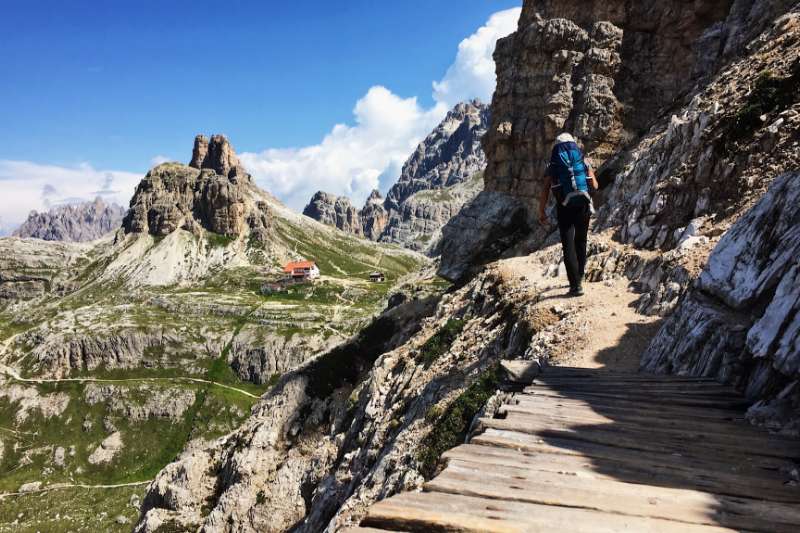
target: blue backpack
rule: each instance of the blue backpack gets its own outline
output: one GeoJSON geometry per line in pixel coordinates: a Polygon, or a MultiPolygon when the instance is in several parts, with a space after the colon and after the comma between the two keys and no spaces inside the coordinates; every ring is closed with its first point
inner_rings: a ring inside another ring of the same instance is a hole
{"type": "Polygon", "coordinates": [[[549,174],[553,180],[552,189],[560,189],[560,194],[555,195],[565,207],[578,198],[585,198],[591,206],[592,202],[589,192],[588,173],[588,168],[585,162],[583,153],[575,142],[564,142],[555,145],[552,152],[549,170],[549,174]]]}

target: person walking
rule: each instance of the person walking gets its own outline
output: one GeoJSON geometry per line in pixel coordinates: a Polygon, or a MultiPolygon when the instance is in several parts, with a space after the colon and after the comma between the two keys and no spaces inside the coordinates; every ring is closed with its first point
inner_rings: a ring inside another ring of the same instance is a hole
{"type": "Polygon", "coordinates": [[[583,152],[572,135],[568,133],[563,133],[557,137],[545,177],[545,183],[540,200],[539,220],[542,225],[546,226],[550,223],[545,212],[551,190],[556,200],[558,224],[564,256],[564,260],[570,286],[569,296],[577,297],[584,294],[582,285],[585,269],[587,250],[587,239],[590,219],[594,209],[590,193],[599,188],[593,169],[585,160],[583,152]]]}

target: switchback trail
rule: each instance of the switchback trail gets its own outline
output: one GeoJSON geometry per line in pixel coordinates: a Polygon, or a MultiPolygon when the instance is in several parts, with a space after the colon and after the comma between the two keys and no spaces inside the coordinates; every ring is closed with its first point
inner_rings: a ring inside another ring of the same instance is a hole
{"type": "MultiPolygon", "coordinates": [[[[419,492],[400,494],[373,505],[359,527],[348,530],[352,533],[389,531],[530,532],[605,532],[628,531],[709,533],[738,531],[791,532],[800,531],[800,489],[787,485],[787,472],[800,457],[800,441],[771,435],[744,422],[745,400],[731,389],[706,379],[648,375],[579,368],[549,367],[537,377],[524,379],[522,392],[500,410],[500,418],[481,419],[481,433],[444,455],[448,466],[419,492]]],[[[518,377],[536,374],[526,362],[505,362],[518,377]]]]}
{"type": "Polygon", "coordinates": [[[33,383],[37,384],[46,383],[73,382],[86,383],[90,382],[97,383],[115,383],[138,382],[174,382],[179,381],[206,384],[222,388],[233,391],[254,399],[259,399],[260,397],[249,392],[232,386],[205,379],[187,377],[163,378],[139,378],[117,379],[85,378],[23,378],[12,368],[5,365],[0,365],[0,373],[4,374],[16,381],[27,383],[33,383]]]}
{"type": "Polygon", "coordinates": [[[84,489],[112,489],[130,487],[140,486],[148,484],[153,480],[142,481],[118,484],[101,484],[97,485],[79,484],[59,483],[33,490],[22,492],[4,493],[0,493],[0,500],[8,497],[34,495],[41,494],[48,492],[59,490],[79,488],[84,489]]]}

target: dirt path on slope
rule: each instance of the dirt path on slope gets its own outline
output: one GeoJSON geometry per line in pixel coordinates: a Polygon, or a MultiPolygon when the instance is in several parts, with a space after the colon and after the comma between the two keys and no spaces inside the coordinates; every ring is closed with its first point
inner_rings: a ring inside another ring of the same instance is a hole
{"type": "Polygon", "coordinates": [[[594,368],[631,372],[638,370],[640,356],[658,330],[662,322],[662,318],[642,315],[635,311],[635,303],[642,296],[630,289],[627,279],[618,279],[595,283],[584,283],[585,296],[577,298],[566,297],[568,286],[566,276],[552,277],[545,275],[547,267],[534,255],[504,260],[499,263],[501,276],[517,290],[525,291],[532,296],[539,295],[540,301],[534,307],[534,312],[550,318],[551,325],[547,327],[551,346],[550,363],[558,366],[594,368]]]}

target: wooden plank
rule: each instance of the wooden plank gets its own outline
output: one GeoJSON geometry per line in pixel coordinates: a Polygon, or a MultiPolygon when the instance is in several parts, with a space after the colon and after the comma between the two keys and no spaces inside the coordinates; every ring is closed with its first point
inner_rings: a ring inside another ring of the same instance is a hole
{"type": "Polygon", "coordinates": [[[723,421],[728,420],[744,420],[745,411],[740,409],[734,410],[705,407],[701,409],[675,405],[655,405],[641,402],[597,397],[573,398],[562,398],[551,396],[519,394],[513,398],[520,405],[546,408],[550,406],[574,406],[587,408],[600,412],[633,411],[652,416],[658,415],[700,419],[711,419],[723,421]]]}
{"type": "Polygon", "coordinates": [[[620,427],[590,426],[577,428],[566,425],[559,427],[538,420],[531,416],[526,420],[480,418],[483,427],[531,434],[546,439],[554,438],[584,441],[613,446],[626,449],[668,454],[677,454],[699,458],[713,457],[717,460],[741,461],[747,464],[764,468],[779,468],[787,463],[785,456],[768,449],[753,450],[748,453],[743,453],[741,448],[706,441],[703,436],[687,433],[682,437],[661,432],[656,428],[652,428],[650,432],[620,427]]]}
{"type": "Polygon", "coordinates": [[[715,431],[732,434],[785,441],[794,440],[784,437],[776,437],[745,422],[736,420],[697,419],[680,416],[671,416],[660,411],[643,412],[633,409],[594,409],[586,405],[547,405],[519,403],[520,404],[504,404],[498,409],[499,414],[508,413],[520,413],[537,416],[551,417],[585,422],[606,423],[613,423],[619,421],[637,422],[647,425],[659,424],[669,427],[715,431]]]}
{"type": "Polygon", "coordinates": [[[600,369],[593,369],[562,367],[544,367],[541,376],[543,378],[551,378],[556,379],[560,378],[600,380],[605,379],[648,380],[656,380],[665,382],[670,381],[707,382],[716,382],[716,380],[706,377],[689,376],[658,374],[625,372],[611,371],[600,369]]]}
{"type": "Polygon", "coordinates": [[[560,391],[607,391],[611,392],[622,391],[629,393],[652,393],[691,394],[718,396],[728,396],[736,398],[742,398],[741,394],[733,389],[714,384],[679,383],[668,383],[652,382],[648,383],[600,382],[547,382],[536,379],[531,386],[560,391]]]}
{"type": "Polygon", "coordinates": [[[662,395],[656,396],[647,394],[602,392],[563,392],[547,390],[537,387],[525,387],[524,393],[531,396],[542,396],[568,399],[572,398],[585,399],[599,398],[643,402],[647,402],[657,405],[676,405],[698,407],[706,407],[720,409],[727,409],[742,410],[752,403],[744,399],[720,399],[694,398],[690,396],[668,395],[662,395]]]}
{"type": "Polygon", "coordinates": [[[645,385],[658,384],[712,386],[717,386],[727,388],[732,388],[731,385],[709,378],[680,377],[676,376],[648,375],[635,374],[633,375],[609,375],[605,376],[596,374],[591,376],[581,375],[554,375],[546,372],[540,374],[534,378],[536,382],[549,383],[572,383],[576,384],[583,383],[622,383],[634,385],[645,385]]]}
{"type": "Polygon", "coordinates": [[[677,469],[661,464],[648,464],[639,458],[616,460],[603,459],[596,462],[593,458],[582,455],[566,455],[525,451],[471,443],[459,446],[445,453],[443,457],[446,461],[479,465],[486,470],[491,470],[498,466],[513,468],[519,472],[540,472],[565,473],[579,477],[589,476],[646,485],[678,486],[740,497],[771,499],[775,501],[800,503],[800,490],[783,487],[779,476],[773,476],[767,479],[759,478],[753,479],[740,474],[716,473],[711,477],[702,471],[677,469]]]}
{"type": "Polygon", "coordinates": [[[737,443],[747,446],[775,446],[784,448],[787,452],[783,455],[795,458],[800,452],[800,440],[771,434],[743,423],[729,423],[712,420],[699,420],[652,416],[639,416],[631,412],[600,413],[587,409],[562,408],[558,407],[546,410],[519,405],[502,405],[497,412],[502,418],[519,415],[536,417],[540,419],[557,423],[570,423],[577,426],[584,425],[611,424],[637,424],[642,427],[658,427],[666,430],[677,431],[702,432],[728,439],[735,438],[737,443]]]}
{"type": "Polygon", "coordinates": [[[440,476],[426,484],[425,490],[505,500],[590,509],[626,515],[659,518],[696,524],[719,525],[775,533],[794,533],[800,524],[800,508],[793,504],[779,504],[753,499],[728,497],[690,489],[640,485],[585,475],[580,477],[561,473],[539,472],[529,476],[513,468],[497,467],[490,470],[467,464],[454,462],[440,476]]]}
{"type": "Polygon", "coordinates": [[[712,446],[718,449],[747,454],[786,458],[800,458],[800,441],[792,439],[769,438],[769,434],[744,434],[733,431],[726,431],[724,426],[711,429],[695,425],[689,428],[682,424],[680,419],[672,419],[673,425],[667,425],[664,420],[646,419],[631,420],[617,419],[607,419],[603,421],[581,419],[569,416],[555,416],[547,412],[541,413],[517,412],[510,410],[505,419],[511,424],[539,424],[543,427],[581,431],[594,431],[598,429],[606,429],[610,431],[627,433],[645,438],[649,435],[652,439],[660,439],[664,437],[671,437],[693,443],[701,443],[706,446],[712,446]]]}
{"type": "Polygon", "coordinates": [[[737,530],[715,526],[691,524],[653,518],[635,517],[589,510],[490,499],[433,492],[429,493],[406,493],[378,503],[370,508],[363,524],[367,526],[382,528],[402,528],[410,532],[541,533],[559,531],[575,533],[617,533],[621,531],[630,531],[640,533],[726,533],[737,530]]]}
{"type": "MultiPolygon", "coordinates": [[[[747,401],[741,394],[715,387],[706,387],[702,388],[694,387],[639,387],[617,386],[607,386],[603,384],[579,385],[561,386],[540,384],[530,385],[530,390],[537,391],[547,391],[567,395],[575,393],[623,394],[627,395],[648,396],[654,399],[659,399],[673,397],[693,397],[709,399],[725,399],[733,401],[747,401]]],[[[525,387],[525,392],[529,391],[529,387],[525,387]]]]}
{"type": "MultiPolygon", "coordinates": [[[[761,489],[780,488],[785,479],[774,469],[767,469],[743,463],[729,463],[717,461],[712,458],[699,459],[695,457],[624,449],[597,443],[551,437],[545,440],[533,435],[512,431],[489,429],[484,433],[473,437],[472,442],[480,445],[504,447],[531,453],[568,455],[591,458],[597,470],[613,470],[621,463],[628,467],[660,474],[672,474],[691,477],[699,486],[709,482],[718,482],[722,484],[729,484],[729,489],[723,493],[731,495],[750,493],[737,492],[740,485],[754,487],[761,489]]],[[[791,496],[788,500],[784,493],[776,492],[775,497],[770,496],[777,501],[800,501],[791,496]]]]}

